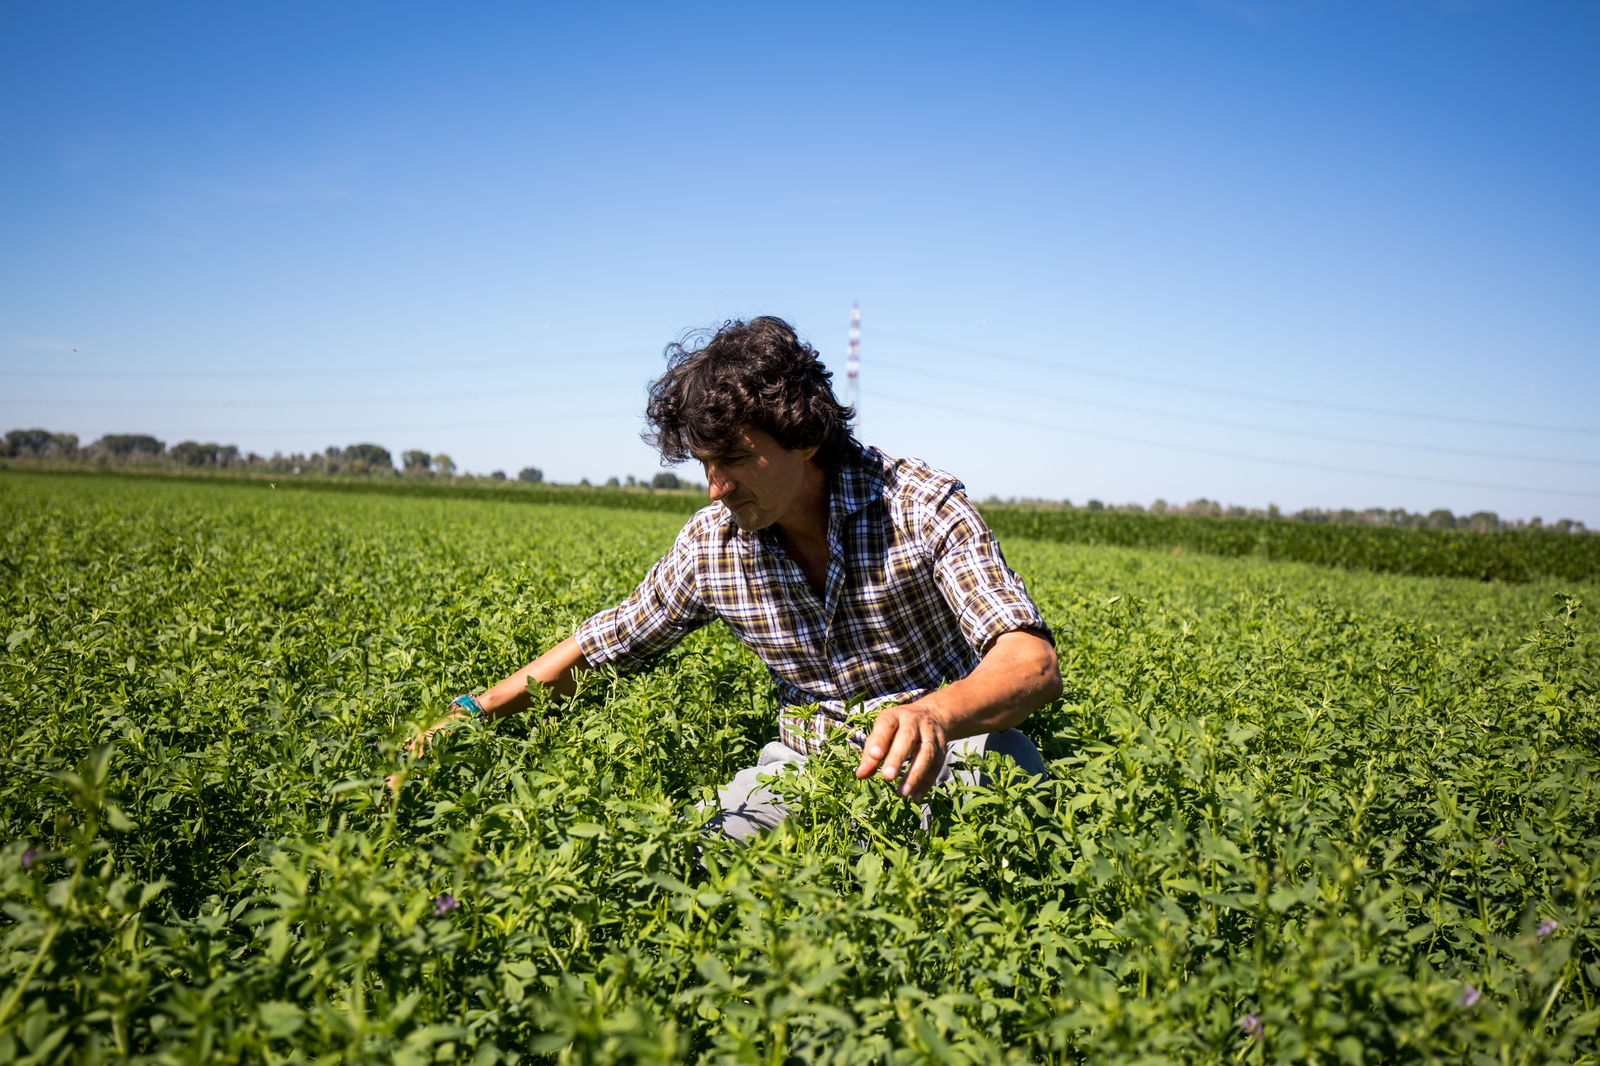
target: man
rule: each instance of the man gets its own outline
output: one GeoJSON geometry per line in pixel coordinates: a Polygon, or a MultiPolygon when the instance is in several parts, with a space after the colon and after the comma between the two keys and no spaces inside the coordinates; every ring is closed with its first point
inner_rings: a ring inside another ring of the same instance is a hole
{"type": "Polygon", "coordinates": [[[497,718],[526,708],[530,681],[570,696],[576,670],[607,665],[627,668],[661,653],[697,627],[719,618],[768,666],[783,706],[778,740],[764,747],[760,761],[720,790],[716,828],[737,839],[779,823],[787,812],[755,778],[815,753],[831,730],[843,726],[848,702],[858,700],[878,717],[862,744],[857,778],[877,774],[915,801],[952,772],[951,757],[1000,750],[1034,773],[1044,772],[1037,749],[1013,727],[1062,691],[1050,631],[957,481],[916,461],[892,459],[855,441],[848,426],[854,411],[838,403],[818,355],[780,318],[728,323],[700,347],[669,346],[669,369],[650,389],[648,439],[670,463],[696,458],[704,468],[712,504],[695,514],[626,602],[588,618],[574,634],[478,697],[460,697],[455,713],[497,718]]]}

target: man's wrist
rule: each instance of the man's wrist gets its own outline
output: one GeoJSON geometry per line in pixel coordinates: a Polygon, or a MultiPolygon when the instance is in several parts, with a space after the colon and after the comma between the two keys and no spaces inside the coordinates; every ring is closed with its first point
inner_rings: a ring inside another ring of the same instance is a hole
{"type": "Polygon", "coordinates": [[[477,698],[470,694],[462,694],[451,701],[451,706],[464,712],[471,717],[476,718],[485,717],[487,709],[481,705],[477,698]]]}
{"type": "Polygon", "coordinates": [[[948,734],[955,724],[954,717],[950,709],[945,705],[945,701],[940,698],[943,691],[942,689],[927,694],[907,706],[912,708],[928,719],[943,733],[948,734]]]}

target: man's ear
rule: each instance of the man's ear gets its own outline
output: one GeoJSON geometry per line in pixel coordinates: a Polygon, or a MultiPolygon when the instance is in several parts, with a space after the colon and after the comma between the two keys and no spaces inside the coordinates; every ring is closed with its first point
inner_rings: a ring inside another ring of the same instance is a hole
{"type": "Polygon", "coordinates": [[[820,449],[820,445],[815,445],[797,450],[803,461],[811,461],[820,449]]]}

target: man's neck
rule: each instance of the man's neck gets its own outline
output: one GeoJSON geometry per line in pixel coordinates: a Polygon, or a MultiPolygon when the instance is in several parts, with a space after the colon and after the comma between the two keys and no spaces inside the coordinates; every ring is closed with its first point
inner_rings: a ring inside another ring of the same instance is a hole
{"type": "Polygon", "coordinates": [[[828,475],[814,463],[808,465],[805,484],[798,505],[774,524],[774,529],[783,543],[799,547],[803,550],[820,545],[826,547],[829,512],[828,475]]]}

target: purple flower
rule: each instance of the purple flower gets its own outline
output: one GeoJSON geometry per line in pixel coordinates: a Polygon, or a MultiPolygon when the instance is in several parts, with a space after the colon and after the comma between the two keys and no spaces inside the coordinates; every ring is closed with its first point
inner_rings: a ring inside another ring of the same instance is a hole
{"type": "Polygon", "coordinates": [[[1493,847],[1497,849],[1502,848],[1505,842],[1503,836],[1495,835],[1488,838],[1488,843],[1493,847]]]}
{"type": "Polygon", "coordinates": [[[1252,1042],[1260,1040],[1264,1034],[1264,1025],[1258,1016],[1253,1014],[1247,1014],[1239,1020],[1238,1024],[1241,1031],[1248,1035],[1252,1042]]]}
{"type": "Polygon", "coordinates": [[[29,870],[34,863],[37,853],[36,849],[30,847],[22,853],[20,861],[23,870],[29,870]]]}
{"type": "Polygon", "coordinates": [[[454,910],[459,908],[460,903],[453,895],[446,893],[434,899],[434,914],[441,917],[454,910]]]}
{"type": "Polygon", "coordinates": [[[1462,1008],[1469,1008],[1475,1004],[1480,999],[1481,993],[1473,984],[1467,982],[1458,1000],[1458,1006],[1462,1008]]]}
{"type": "Polygon", "coordinates": [[[1537,933],[1540,938],[1546,937],[1553,933],[1559,926],[1558,921],[1552,918],[1545,918],[1538,926],[1537,933]]]}

